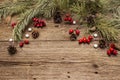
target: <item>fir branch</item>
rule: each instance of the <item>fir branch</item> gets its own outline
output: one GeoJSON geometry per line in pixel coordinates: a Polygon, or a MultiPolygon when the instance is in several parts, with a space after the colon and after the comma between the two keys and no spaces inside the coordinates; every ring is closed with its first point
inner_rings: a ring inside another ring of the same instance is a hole
{"type": "Polygon", "coordinates": [[[51,2],[52,4],[52,0],[51,1],[47,0],[40,0],[36,5],[36,7],[31,9],[26,12],[25,13],[23,17],[22,17],[17,25],[14,29],[13,34],[14,39],[18,41],[22,40],[22,36],[23,32],[30,22],[31,22],[32,18],[38,15],[41,15],[45,13],[46,9],[47,9],[52,10],[53,8],[52,6],[51,8],[48,6],[51,2]],[[44,10],[45,10],[45,11],[44,12],[44,10]],[[50,8],[50,9],[49,9],[49,8],[50,8]]]}

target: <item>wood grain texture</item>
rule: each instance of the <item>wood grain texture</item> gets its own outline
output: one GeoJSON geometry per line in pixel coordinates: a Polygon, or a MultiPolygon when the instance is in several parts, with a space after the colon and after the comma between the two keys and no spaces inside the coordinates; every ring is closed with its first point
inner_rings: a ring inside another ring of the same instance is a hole
{"type": "Polygon", "coordinates": [[[6,49],[9,43],[5,42],[0,43],[0,45],[5,45],[0,47],[0,71],[0,80],[120,80],[120,65],[119,54],[118,57],[109,57],[105,54],[105,50],[91,48],[93,44],[87,45],[78,45],[77,42],[65,41],[42,41],[40,42],[31,42],[30,45],[25,45],[23,49],[20,49],[18,46],[18,52],[16,55],[12,56],[8,55],[6,49]]]}
{"type": "MultiPolygon", "coordinates": [[[[76,26],[67,26],[62,25],[57,28],[55,28],[53,23],[49,22],[47,22],[48,27],[41,29],[43,30],[39,29],[40,31],[40,36],[38,39],[34,40],[30,37],[30,45],[26,45],[22,48],[19,48],[18,44],[16,46],[18,50],[18,53],[12,56],[9,55],[7,51],[7,46],[8,48],[9,43],[4,41],[5,40],[9,40],[5,37],[9,38],[11,36],[7,34],[4,36],[1,35],[0,38],[3,42],[0,42],[0,80],[120,80],[120,54],[116,57],[112,56],[113,57],[108,57],[106,54],[106,49],[104,50],[98,49],[94,49],[93,46],[94,43],[97,43],[97,41],[92,42],[90,45],[84,44],[80,45],[79,46],[77,41],[73,42],[69,41],[65,41],[65,40],[69,40],[69,37],[68,32],[69,28],[76,28],[76,26]],[[62,40],[64,41],[59,41],[62,40]]],[[[84,28],[81,28],[81,33],[80,37],[84,36],[85,30],[84,28]]]]}

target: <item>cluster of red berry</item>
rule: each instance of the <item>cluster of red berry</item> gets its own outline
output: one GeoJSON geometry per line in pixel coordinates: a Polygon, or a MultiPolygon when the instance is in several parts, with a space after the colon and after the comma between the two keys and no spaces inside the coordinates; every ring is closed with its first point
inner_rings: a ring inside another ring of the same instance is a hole
{"type": "Polygon", "coordinates": [[[107,54],[108,56],[115,55],[115,57],[118,53],[116,49],[115,48],[115,44],[111,43],[113,44],[110,44],[110,47],[108,51],[107,49],[107,54]]]}
{"type": "Polygon", "coordinates": [[[66,14],[64,20],[66,23],[73,24],[73,20],[70,14],[66,14]]]}
{"type": "Polygon", "coordinates": [[[34,27],[41,28],[45,27],[46,25],[45,21],[38,18],[33,18],[34,26],[34,27]]]}
{"type": "Polygon", "coordinates": [[[85,43],[90,44],[90,43],[93,39],[93,36],[89,35],[88,38],[84,37],[80,39],[79,39],[78,43],[79,41],[79,44],[85,43]]]}
{"type": "Polygon", "coordinates": [[[70,29],[69,32],[69,34],[73,34],[75,32],[76,35],[79,36],[80,32],[77,28],[77,30],[70,29]]]}
{"type": "Polygon", "coordinates": [[[16,27],[16,22],[13,22],[11,25],[11,26],[14,30],[15,25],[16,27]]]}
{"type": "Polygon", "coordinates": [[[23,44],[29,44],[29,40],[28,39],[24,39],[26,40],[20,42],[19,44],[19,48],[20,46],[21,48],[25,45],[23,44]]]}

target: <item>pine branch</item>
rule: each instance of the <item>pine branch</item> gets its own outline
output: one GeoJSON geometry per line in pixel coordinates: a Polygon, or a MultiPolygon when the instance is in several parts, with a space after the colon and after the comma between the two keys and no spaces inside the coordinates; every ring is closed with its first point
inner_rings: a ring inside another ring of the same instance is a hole
{"type": "Polygon", "coordinates": [[[118,36],[119,30],[112,26],[111,23],[107,22],[107,20],[103,18],[101,19],[97,22],[99,24],[96,25],[98,32],[100,32],[102,38],[103,38],[107,41],[118,41],[118,36]]]}
{"type": "Polygon", "coordinates": [[[27,1],[18,1],[14,3],[10,2],[4,3],[0,5],[0,17],[2,18],[6,18],[8,16],[19,15],[17,14],[23,13],[26,9],[30,9],[31,7],[30,6],[34,5],[35,1],[29,2],[31,0],[27,1]]]}
{"type": "Polygon", "coordinates": [[[48,8],[49,10],[48,9],[48,13],[50,9],[51,10],[54,9],[54,5],[52,8],[53,2],[52,4],[52,0],[48,1],[50,0],[40,0],[36,5],[36,7],[31,9],[26,12],[25,13],[21,19],[20,20],[16,27],[14,28],[13,35],[14,39],[18,41],[22,40],[22,36],[23,32],[30,22],[31,22],[32,18],[38,15],[40,15],[44,14],[45,16],[45,12],[48,8]]]}

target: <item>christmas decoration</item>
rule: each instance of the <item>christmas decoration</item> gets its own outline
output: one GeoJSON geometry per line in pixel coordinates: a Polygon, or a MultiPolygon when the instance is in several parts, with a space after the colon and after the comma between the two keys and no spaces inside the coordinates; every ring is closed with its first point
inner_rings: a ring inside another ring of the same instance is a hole
{"type": "Polygon", "coordinates": [[[54,23],[61,23],[62,22],[62,18],[60,12],[56,12],[54,16],[54,23]]]}
{"type": "MultiPolygon", "coordinates": [[[[71,16],[68,14],[66,14],[64,19],[65,23],[72,24],[73,24],[73,20],[71,16]]],[[[74,23],[75,23],[75,22],[74,21],[74,23]]]]}
{"type": "Polygon", "coordinates": [[[70,36],[70,40],[73,41],[77,40],[78,35],[79,37],[80,31],[78,29],[74,30],[75,29],[70,29],[69,32],[70,36]]]}
{"type": "Polygon", "coordinates": [[[79,39],[79,44],[83,43],[83,39],[79,39]]]}
{"type": "Polygon", "coordinates": [[[69,34],[71,34],[75,31],[72,29],[71,29],[69,30],[69,34]]]}
{"type": "Polygon", "coordinates": [[[32,28],[28,28],[28,31],[31,32],[32,30],[32,28]]]}
{"type": "Polygon", "coordinates": [[[87,26],[89,27],[93,27],[95,24],[95,19],[94,15],[90,14],[87,18],[87,26]]]}
{"type": "Polygon", "coordinates": [[[87,43],[87,40],[85,36],[83,39],[84,44],[85,43],[87,43]]]}
{"type": "Polygon", "coordinates": [[[93,36],[89,35],[88,38],[90,40],[94,39],[93,38],[93,36]]]}
{"type": "Polygon", "coordinates": [[[106,47],[106,43],[105,40],[99,40],[99,47],[103,49],[104,48],[106,47]]]}
{"type": "Polygon", "coordinates": [[[91,40],[89,39],[87,39],[87,43],[90,44],[91,40]]]}
{"type": "Polygon", "coordinates": [[[9,38],[9,42],[13,42],[13,41],[12,37],[10,40],[9,38]]]}
{"type": "Polygon", "coordinates": [[[16,24],[14,21],[11,25],[12,28],[14,28],[16,24]]]}
{"type": "Polygon", "coordinates": [[[89,34],[88,38],[84,37],[80,39],[79,40],[79,44],[83,43],[86,44],[84,43],[90,44],[91,40],[92,42],[93,37],[90,35],[89,34]]]}
{"type": "Polygon", "coordinates": [[[24,42],[25,44],[29,44],[29,40],[27,39],[25,39],[24,42]]]}
{"type": "Polygon", "coordinates": [[[115,44],[113,43],[111,43],[110,46],[111,48],[115,48],[115,44]]]}
{"type": "Polygon", "coordinates": [[[39,32],[36,30],[35,29],[32,33],[32,37],[35,39],[39,37],[39,32]]]}
{"type": "Polygon", "coordinates": [[[12,45],[10,45],[7,49],[10,55],[11,54],[12,55],[17,53],[17,51],[16,47],[15,47],[12,45]]]}
{"type": "Polygon", "coordinates": [[[114,50],[113,52],[113,56],[114,54],[115,56],[118,54],[117,50],[114,50]]]}
{"type": "Polygon", "coordinates": [[[76,21],[73,21],[74,26],[76,23],[76,21]]]}
{"type": "Polygon", "coordinates": [[[37,18],[33,18],[34,26],[34,27],[41,28],[45,27],[46,25],[45,21],[37,18]]]}
{"type": "Polygon", "coordinates": [[[25,37],[28,38],[29,38],[29,34],[26,34],[25,37]]]}
{"type": "Polygon", "coordinates": [[[118,53],[115,47],[115,45],[116,44],[112,43],[111,42],[109,50],[107,50],[107,55],[109,56],[113,55],[117,56],[118,53]]]}
{"type": "Polygon", "coordinates": [[[75,30],[77,36],[79,36],[80,32],[79,30],[75,30]]]}
{"type": "Polygon", "coordinates": [[[98,44],[94,44],[94,48],[98,48],[98,44]]]}
{"type": "Polygon", "coordinates": [[[98,34],[97,35],[96,33],[92,35],[96,38],[98,37],[98,34]]]}
{"type": "Polygon", "coordinates": [[[75,41],[77,38],[76,34],[72,33],[74,34],[71,34],[70,39],[71,41],[75,41]]]}
{"type": "Polygon", "coordinates": [[[24,46],[24,42],[21,41],[19,44],[19,47],[23,48],[22,47],[24,46]]]}
{"type": "Polygon", "coordinates": [[[107,55],[110,56],[111,56],[111,51],[109,50],[107,50],[107,55]]]}

